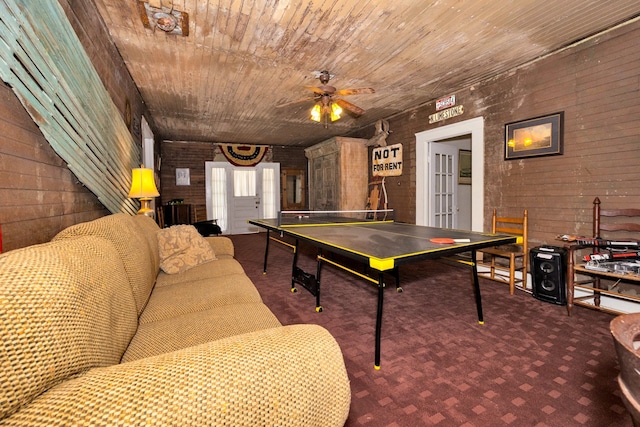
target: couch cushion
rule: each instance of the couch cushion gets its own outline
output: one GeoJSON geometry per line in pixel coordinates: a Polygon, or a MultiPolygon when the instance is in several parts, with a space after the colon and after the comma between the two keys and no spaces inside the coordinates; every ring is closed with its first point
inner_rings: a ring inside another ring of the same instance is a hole
{"type": "Polygon", "coordinates": [[[23,427],[36,425],[51,426],[222,426],[335,427],[344,425],[349,413],[351,389],[342,354],[337,343],[327,330],[315,325],[293,325],[256,331],[210,342],[181,350],[100,369],[94,369],[81,376],[62,383],[52,388],[3,424],[23,427]]]}
{"type": "Polygon", "coordinates": [[[212,247],[217,256],[224,255],[228,255],[234,258],[234,248],[233,241],[227,237],[218,236],[216,237],[205,237],[205,239],[212,247]]]}
{"type": "Polygon", "coordinates": [[[153,268],[156,272],[159,271],[159,263],[160,265],[157,234],[160,228],[153,219],[145,215],[136,215],[131,217],[134,223],[139,226],[145,237],[150,248],[150,253],[154,263],[153,268]]]}
{"type": "Polygon", "coordinates": [[[56,383],[68,377],[93,367],[118,364],[136,330],[137,320],[134,300],[123,265],[118,254],[109,242],[98,237],[86,236],[66,239],[7,252],[0,256],[0,329],[2,333],[0,350],[0,420],[56,383]]]}
{"type": "Polygon", "coordinates": [[[153,257],[146,239],[143,233],[135,223],[130,215],[116,213],[88,222],[76,224],[61,231],[53,240],[63,239],[81,235],[93,235],[102,237],[110,241],[118,252],[123,263],[131,285],[136,304],[138,314],[142,311],[148,299],[158,271],[154,267],[153,257]]]}
{"type": "Polygon", "coordinates": [[[249,332],[282,326],[265,304],[259,303],[244,303],[223,306],[202,311],[185,314],[174,318],[141,324],[122,360],[125,362],[169,352],[220,339],[249,332]]]}
{"type": "Polygon", "coordinates": [[[215,307],[239,303],[254,303],[262,302],[261,297],[255,286],[245,274],[232,274],[215,278],[196,280],[164,287],[156,287],[153,292],[145,309],[140,316],[139,323],[144,323],[173,317],[188,313],[206,310],[215,307]]]}
{"type": "Polygon", "coordinates": [[[156,280],[156,288],[164,286],[182,283],[190,281],[208,279],[235,274],[245,274],[244,270],[239,262],[227,255],[216,255],[217,260],[198,265],[179,274],[170,274],[160,271],[156,280]]]}
{"type": "Polygon", "coordinates": [[[174,274],[182,272],[196,266],[217,259],[212,248],[193,226],[189,225],[176,225],[171,227],[160,230],[157,234],[160,260],[160,268],[165,272],[169,274],[174,274]]]}

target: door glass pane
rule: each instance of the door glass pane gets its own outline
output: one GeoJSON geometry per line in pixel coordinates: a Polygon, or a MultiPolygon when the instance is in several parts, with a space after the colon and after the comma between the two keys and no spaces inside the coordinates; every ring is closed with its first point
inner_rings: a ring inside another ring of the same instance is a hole
{"type": "Polygon", "coordinates": [[[276,191],[277,193],[275,175],[275,169],[269,168],[263,168],[263,181],[262,185],[263,197],[263,218],[277,218],[276,205],[276,191]]]}
{"type": "Polygon", "coordinates": [[[217,219],[217,223],[223,231],[227,231],[227,191],[226,170],[223,168],[212,168],[211,181],[211,188],[212,210],[213,219],[217,219]]]}
{"type": "Polygon", "coordinates": [[[237,170],[237,169],[233,171],[234,179],[234,197],[256,197],[256,170],[237,170]]]}

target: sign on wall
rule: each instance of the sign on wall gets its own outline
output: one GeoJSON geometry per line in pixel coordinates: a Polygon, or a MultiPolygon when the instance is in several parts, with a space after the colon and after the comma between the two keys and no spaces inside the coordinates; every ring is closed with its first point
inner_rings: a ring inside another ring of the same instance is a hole
{"type": "Polygon", "coordinates": [[[440,111],[447,108],[452,107],[456,105],[456,99],[455,95],[451,95],[446,97],[438,99],[436,102],[436,111],[440,111]]]}
{"type": "Polygon", "coordinates": [[[402,166],[403,162],[402,157],[402,144],[395,144],[395,145],[380,147],[373,149],[372,154],[372,175],[376,177],[383,176],[398,176],[402,175],[402,166]]]}
{"type": "Polygon", "coordinates": [[[429,115],[429,124],[430,124],[450,118],[461,115],[465,112],[462,105],[460,105],[440,111],[434,114],[429,115]]]}

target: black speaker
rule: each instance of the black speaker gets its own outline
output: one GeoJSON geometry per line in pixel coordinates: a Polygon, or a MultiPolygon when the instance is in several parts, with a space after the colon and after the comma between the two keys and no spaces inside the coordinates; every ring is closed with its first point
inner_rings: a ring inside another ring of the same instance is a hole
{"type": "Polygon", "coordinates": [[[530,258],[531,272],[533,284],[532,288],[534,297],[540,300],[560,305],[566,305],[566,280],[567,250],[563,248],[548,246],[540,246],[530,249],[530,258]]]}

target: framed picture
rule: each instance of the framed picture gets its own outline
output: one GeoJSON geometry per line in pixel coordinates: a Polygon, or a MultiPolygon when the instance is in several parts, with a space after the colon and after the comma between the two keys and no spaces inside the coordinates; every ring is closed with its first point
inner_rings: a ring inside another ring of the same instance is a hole
{"type": "Polygon", "coordinates": [[[560,112],[552,114],[517,122],[509,123],[505,125],[505,160],[552,155],[558,155],[562,154],[563,146],[563,112],[560,112]]]}
{"type": "Polygon", "coordinates": [[[471,185],[472,181],[472,165],[471,161],[472,157],[471,150],[459,150],[458,169],[458,185],[471,185]]]}
{"type": "Polygon", "coordinates": [[[176,185],[179,186],[186,186],[190,185],[190,169],[188,168],[176,168],[176,185]]]}

